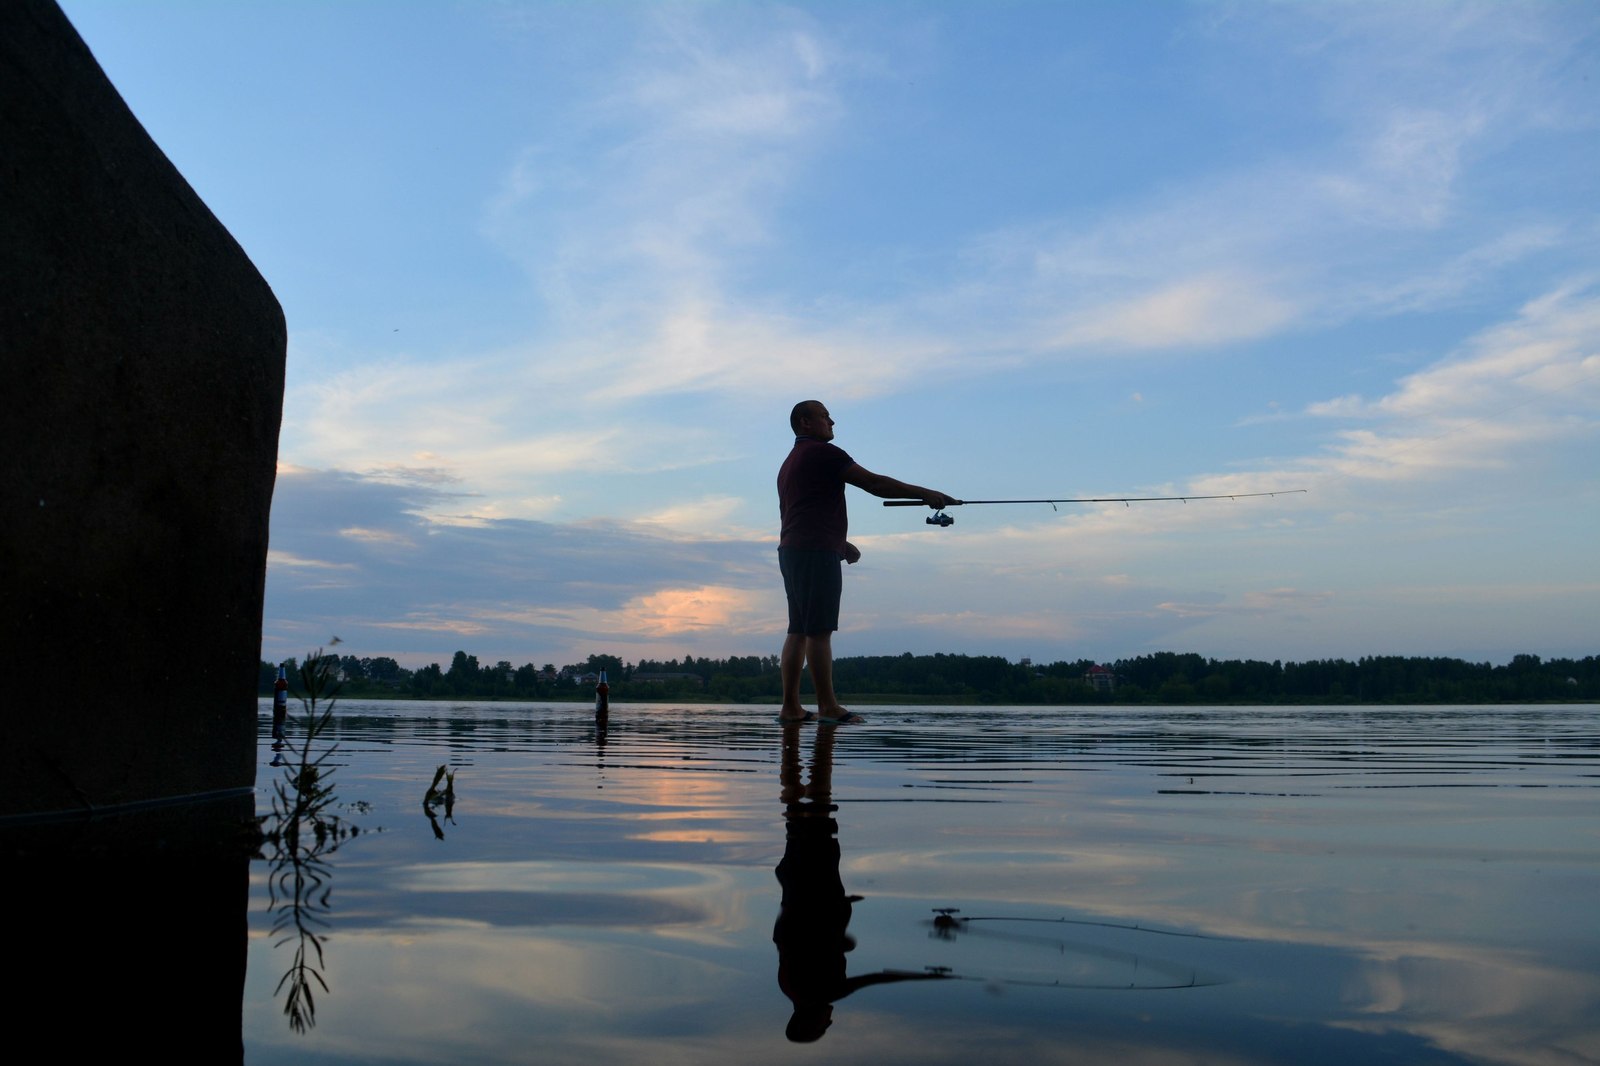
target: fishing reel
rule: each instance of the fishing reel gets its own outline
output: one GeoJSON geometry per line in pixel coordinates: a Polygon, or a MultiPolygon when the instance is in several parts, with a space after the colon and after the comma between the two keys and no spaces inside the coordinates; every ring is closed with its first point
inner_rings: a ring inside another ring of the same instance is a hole
{"type": "Polygon", "coordinates": [[[941,510],[937,510],[934,514],[925,519],[926,524],[942,527],[948,527],[954,523],[954,518],[941,510]]]}
{"type": "Polygon", "coordinates": [[[965,920],[955,916],[960,913],[959,908],[934,908],[936,916],[931,923],[933,930],[930,936],[943,940],[954,940],[958,930],[965,930],[965,920]]]}

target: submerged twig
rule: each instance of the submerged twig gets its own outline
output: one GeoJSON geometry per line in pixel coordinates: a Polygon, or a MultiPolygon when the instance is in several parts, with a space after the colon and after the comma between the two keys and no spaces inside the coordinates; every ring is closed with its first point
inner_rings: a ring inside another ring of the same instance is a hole
{"type": "Polygon", "coordinates": [[[455,800],[454,785],[454,771],[450,770],[447,765],[440,765],[436,770],[431,783],[425,793],[422,805],[436,839],[444,840],[444,833],[434,808],[442,804],[445,821],[453,824],[453,807],[455,800]],[[442,790],[438,787],[442,779],[445,784],[442,790]]]}

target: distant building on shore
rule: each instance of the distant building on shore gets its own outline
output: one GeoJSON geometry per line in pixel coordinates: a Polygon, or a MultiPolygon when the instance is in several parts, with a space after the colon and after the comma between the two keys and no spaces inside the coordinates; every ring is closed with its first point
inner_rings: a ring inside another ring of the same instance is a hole
{"type": "Polygon", "coordinates": [[[642,672],[636,671],[631,675],[630,680],[636,682],[663,684],[676,681],[693,681],[697,686],[704,687],[705,681],[701,675],[690,672],[642,672]]]}

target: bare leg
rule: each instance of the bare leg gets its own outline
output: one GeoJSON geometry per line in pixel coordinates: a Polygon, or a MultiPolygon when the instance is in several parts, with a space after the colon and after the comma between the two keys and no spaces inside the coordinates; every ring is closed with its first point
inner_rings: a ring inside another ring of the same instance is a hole
{"type": "Polygon", "coordinates": [[[819,716],[825,718],[839,718],[849,713],[839,702],[833,687],[831,633],[823,633],[805,636],[805,655],[816,691],[819,716]]]}
{"type": "Polygon", "coordinates": [[[800,687],[808,638],[799,634],[787,634],[780,658],[780,671],[782,680],[783,700],[780,712],[781,718],[798,720],[803,719],[806,713],[800,697],[800,687]]]}

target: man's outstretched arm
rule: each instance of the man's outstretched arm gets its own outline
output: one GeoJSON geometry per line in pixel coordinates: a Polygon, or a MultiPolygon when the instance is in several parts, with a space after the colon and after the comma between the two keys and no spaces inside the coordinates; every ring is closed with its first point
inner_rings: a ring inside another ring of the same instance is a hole
{"type": "Polygon", "coordinates": [[[843,477],[846,482],[881,498],[892,499],[921,499],[928,507],[941,508],[958,503],[957,498],[938,491],[904,482],[888,476],[874,473],[856,463],[844,471],[843,477]]]}

